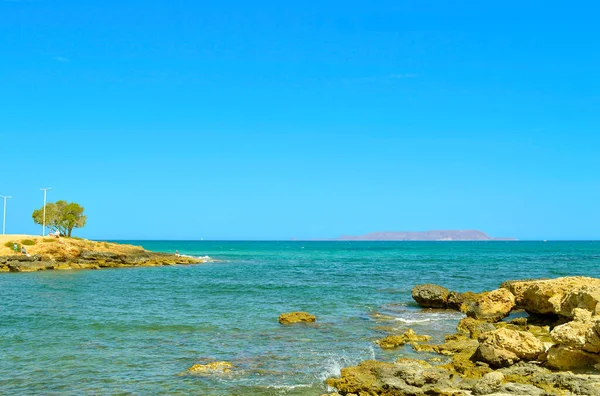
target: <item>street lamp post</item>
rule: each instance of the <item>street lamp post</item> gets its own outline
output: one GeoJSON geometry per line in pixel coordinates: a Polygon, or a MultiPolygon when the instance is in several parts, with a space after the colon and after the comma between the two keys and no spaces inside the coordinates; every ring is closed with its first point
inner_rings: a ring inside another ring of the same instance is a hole
{"type": "Polygon", "coordinates": [[[0,196],[0,197],[4,199],[4,209],[3,226],[3,235],[5,234],[6,218],[6,207],[7,199],[12,198],[11,196],[0,196]]]}
{"type": "Polygon", "coordinates": [[[47,190],[49,190],[52,188],[42,188],[39,190],[43,190],[44,192],[44,197],[43,216],[43,221],[42,236],[45,236],[46,218],[46,198],[47,190]]]}

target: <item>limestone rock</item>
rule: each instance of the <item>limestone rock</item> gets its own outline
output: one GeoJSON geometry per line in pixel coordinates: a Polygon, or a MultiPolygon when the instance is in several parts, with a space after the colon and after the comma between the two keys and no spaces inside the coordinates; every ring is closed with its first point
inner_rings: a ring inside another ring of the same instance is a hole
{"type": "Polygon", "coordinates": [[[513,307],[515,306],[515,298],[509,290],[505,289],[498,289],[487,293],[483,293],[476,299],[474,304],[470,305],[465,313],[470,317],[491,322],[497,322],[508,315],[513,307]]]}
{"type": "Polygon", "coordinates": [[[477,356],[478,360],[488,363],[493,367],[505,367],[522,360],[536,360],[545,350],[544,344],[530,333],[502,328],[492,332],[483,333],[479,338],[480,345],[477,351],[477,356]]]}
{"type": "Polygon", "coordinates": [[[544,314],[555,314],[570,318],[574,317],[576,308],[586,310],[595,315],[600,313],[600,279],[576,276],[542,280],[507,281],[500,286],[509,290],[515,295],[516,305],[523,308],[531,313],[544,314]]]}
{"type": "Polygon", "coordinates": [[[559,370],[569,370],[588,367],[591,367],[600,362],[600,355],[589,353],[582,350],[562,345],[554,345],[547,351],[547,363],[548,367],[559,370]]]}
{"type": "Polygon", "coordinates": [[[217,362],[212,362],[204,365],[200,364],[196,364],[189,368],[187,372],[194,374],[220,374],[232,372],[231,371],[233,367],[231,363],[223,361],[215,361],[217,362]]]}
{"type": "Polygon", "coordinates": [[[406,332],[400,335],[392,335],[388,336],[381,340],[377,341],[380,347],[384,349],[389,349],[399,347],[405,345],[406,343],[423,342],[427,341],[432,337],[425,335],[417,335],[412,329],[408,329],[406,332]]]}
{"type": "Polygon", "coordinates": [[[572,312],[573,314],[573,320],[580,322],[587,322],[591,320],[592,318],[592,314],[591,312],[581,308],[574,308],[572,312]]]}
{"type": "Polygon", "coordinates": [[[477,381],[472,391],[474,395],[485,395],[493,393],[500,390],[502,383],[504,379],[504,375],[500,372],[496,371],[484,375],[481,379],[477,381]]]}
{"type": "Polygon", "coordinates": [[[316,322],[316,317],[313,315],[306,312],[291,312],[289,313],[284,313],[279,316],[279,323],[282,324],[307,323],[316,322]]]}
{"type": "Polygon", "coordinates": [[[587,331],[585,337],[586,337],[586,341],[583,347],[584,350],[588,352],[596,353],[600,354],[600,316],[596,316],[589,322],[590,326],[587,331]]]}
{"type": "Polygon", "coordinates": [[[514,383],[505,383],[501,388],[498,393],[506,393],[504,394],[523,396],[525,395],[530,396],[537,396],[548,395],[543,390],[533,385],[528,384],[514,383]]]}
{"type": "Polygon", "coordinates": [[[466,395],[467,393],[458,388],[459,382],[450,378],[450,374],[446,369],[439,367],[433,367],[425,361],[409,359],[402,359],[394,364],[374,361],[365,361],[356,366],[342,369],[341,378],[331,378],[326,381],[329,386],[336,388],[340,395],[359,395],[363,396],[382,395],[390,396],[395,395],[424,395],[428,394],[445,395],[466,395]]]}
{"type": "Polygon", "coordinates": [[[449,293],[448,289],[438,285],[428,284],[422,284],[414,287],[412,291],[412,297],[420,306],[430,308],[446,308],[448,299],[449,293]]]}
{"type": "Polygon", "coordinates": [[[468,333],[471,338],[476,339],[483,333],[496,330],[493,324],[488,322],[469,317],[460,320],[457,326],[457,330],[468,333]]]}
{"type": "Polygon", "coordinates": [[[551,331],[550,335],[553,342],[557,344],[566,346],[577,349],[582,349],[586,342],[586,335],[592,326],[591,322],[583,322],[574,321],[561,325],[557,326],[551,331]]]}

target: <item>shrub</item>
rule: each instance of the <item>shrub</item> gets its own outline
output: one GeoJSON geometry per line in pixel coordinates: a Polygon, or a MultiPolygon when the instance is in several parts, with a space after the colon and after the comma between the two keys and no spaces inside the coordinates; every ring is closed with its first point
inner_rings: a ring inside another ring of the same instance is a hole
{"type": "MultiPolygon", "coordinates": [[[[10,241],[11,242],[7,242],[3,245],[13,250],[14,248],[14,242],[10,241]]],[[[17,243],[17,251],[20,252],[21,250],[21,245],[17,243]]]]}
{"type": "Polygon", "coordinates": [[[36,244],[36,241],[27,239],[21,241],[22,245],[28,246],[32,246],[36,244]]]}

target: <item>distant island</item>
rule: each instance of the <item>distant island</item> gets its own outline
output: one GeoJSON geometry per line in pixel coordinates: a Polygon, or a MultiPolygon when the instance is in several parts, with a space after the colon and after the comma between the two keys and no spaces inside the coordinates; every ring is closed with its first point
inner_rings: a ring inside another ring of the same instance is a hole
{"type": "Polygon", "coordinates": [[[388,231],[378,232],[374,232],[358,236],[354,236],[344,235],[334,240],[353,241],[514,241],[514,238],[496,238],[488,236],[486,233],[478,230],[432,230],[419,232],[403,231],[392,232],[388,231]]]}

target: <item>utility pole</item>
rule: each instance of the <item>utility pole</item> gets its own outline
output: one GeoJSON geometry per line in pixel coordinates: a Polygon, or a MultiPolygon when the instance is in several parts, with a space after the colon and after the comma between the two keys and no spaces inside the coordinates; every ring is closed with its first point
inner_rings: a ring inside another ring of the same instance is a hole
{"type": "Polygon", "coordinates": [[[44,192],[44,197],[43,216],[43,231],[42,236],[45,236],[46,218],[46,198],[47,190],[49,190],[52,188],[42,188],[39,190],[43,190],[44,192]]]}
{"type": "Polygon", "coordinates": [[[4,209],[3,226],[3,235],[5,234],[6,220],[6,207],[7,199],[12,198],[11,196],[0,196],[0,197],[4,199],[4,209]]]}

